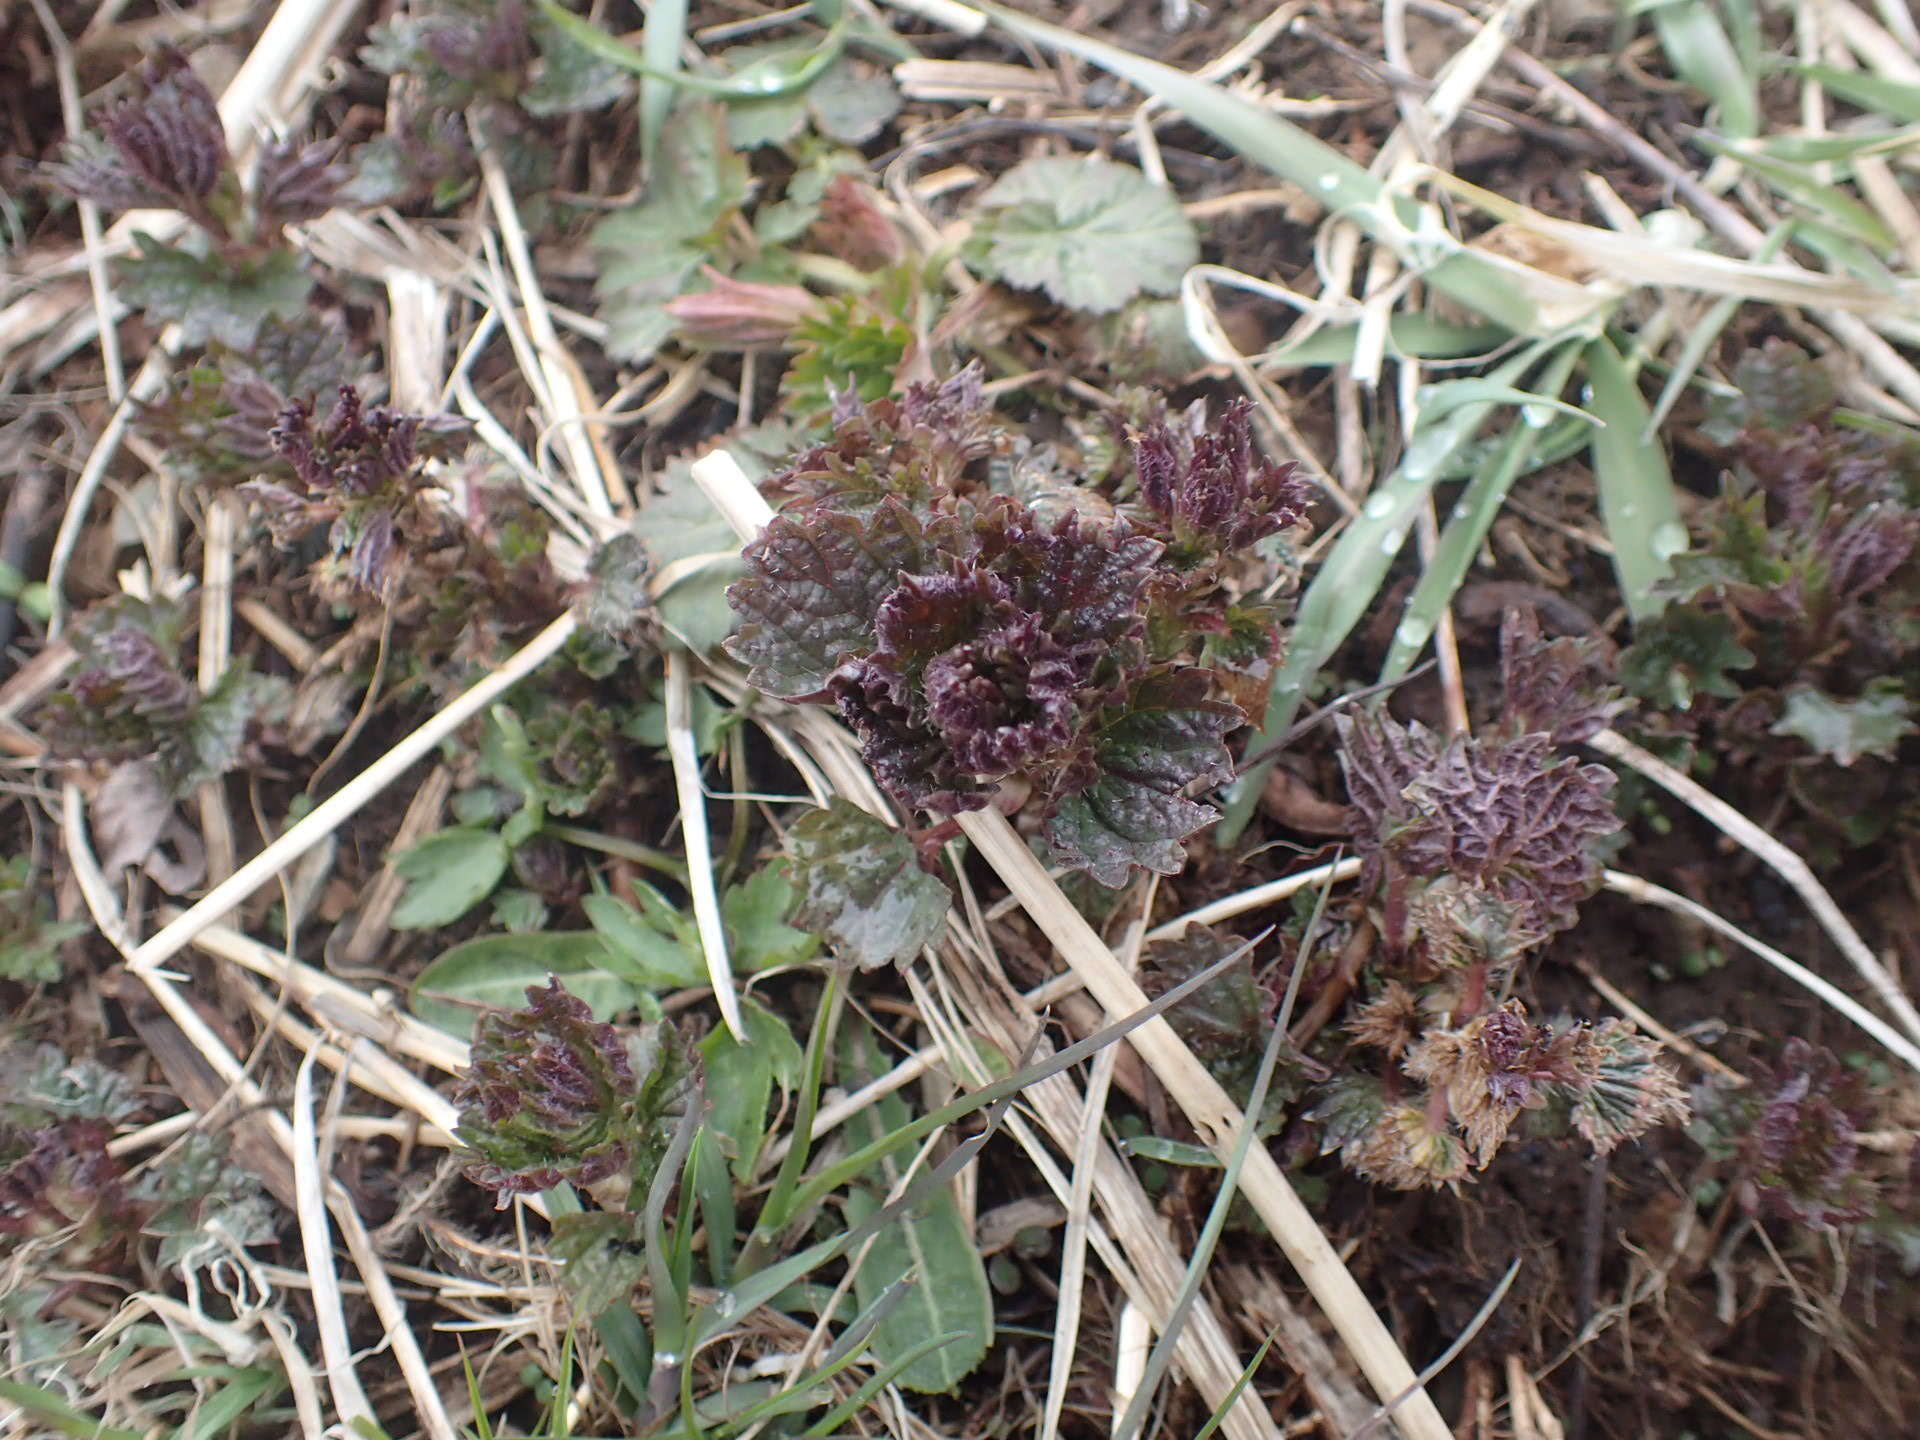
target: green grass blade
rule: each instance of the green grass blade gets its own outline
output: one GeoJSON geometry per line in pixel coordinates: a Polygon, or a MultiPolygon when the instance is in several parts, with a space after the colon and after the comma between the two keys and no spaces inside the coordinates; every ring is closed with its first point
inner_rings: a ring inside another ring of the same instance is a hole
{"type": "MultiPolygon", "coordinates": [[[[1403,677],[1427,644],[1492,525],[1515,478],[1523,471],[1538,446],[1544,429],[1535,417],[1551,413],[1529,406],[1496,449],[1487,457],[1463,491],[1412,595],[1408,599],[1379,678],[1388,684],[1403,677]]],[[[1567,345],[1552,359],[1536,387],[1542,396],[1551,396],[1564,387],[1579,356],[1579,346],[1567,345]]]]}
{"type": "MultiPolygon", "coordinates": [[[[1396,314],[1389,320],[1387,353],[1423,359],[1461,359],[1488,354],[1509,339],[1509,332],[1499,327],[1455,324],[1423,313],[1396,314]]],[[[1325,326],[1297,342],[1264,352],[1257,360],[1263,366],[1325,366],[1351,363],[1359,328],[1358,324],[1325,326]]]]}
{"type": "Polygon", "coordinates": [[[195,1411],[190,1424],[183,1424],[175,1433],[175,1440],[210,1440],[236,1424],[264,1394],[286,1383],[278,1372],[264,1369],[251,1368],[226,1371],[228,1382],[195,1411]]]}
{"type": "Polygon", "coordinates": [[[1614,561],[1627,611],[1636,624],[1656,617],[1666,606],[1654,587],[1672,574],[1671,558],[1688,547],[1666,456],[1659,442],[1645,440],[1650,413],[1633,377],[1610,342],[1602,336],[1589,343],[1585,352],[1591,408],[1606,424],[1591,436],[1590,449],[1604,527],[1614,548],[1614,561]]]}
{"type": "Polygon", "coordinates": [[[1728,143],[1702,132],[1694,137],[1704,148],[1738,162],[1784,197],[1815,214],[1834,229],[1879,251],[1889,250],[1896,244],[1896,236],[1874,209],[1837,187],[1817,180],[1807,168],[1769,155],[1763,150],[1728,143]]]}
{"type": "Polygon", "coordinates": [[[672,77],[680,73],[690,0],[651,0],[642,39],[642,52],[645,62],[656,74],[641,75],[638,106],[642,175],[649,175],[678,93],[672,77]]]}
{"type": "MultiPolygon", "coordinates": [[[[1676,356],[1671,371],[1640,435],[1643,444],[1654,444],[1659,429],[1724,329],[1744,302],[1741,297],[1731,295],[1722,298],[1709,307],[1698,324],[1688,332],[1676,356]]],[[[1776,258],[1794,228],[1792,222],[1784,222],[1770,231],[1752,257],[1755,263],[1766,263],[1776,258]]]]}
{"type": "Polygon", "coordinates": [[[1439,229],[1438,211],[1406,198],[1390,195],[1377,177],[1330,146],[1251,101],[1172,66],[981,0],[973,6],[1002,28],[1050,50],[1082,58],[1130,82],[1170,106],[1251,161],[1300,186],[1383,243],[1395,246],[1404,261],[1434,287],[1516,333],[1536,333],[1541,323],[1532,304],[1510,276],[1487,258],[1465,250],[1439,229]],[[1416,230],[1422,239],[1408,243],[1416,230]]]}
{"type": "Polygon", "coordinates": [[[18,1407],[60,1434],[86,1440],[146,1440],[142,1432],[111,1428],[66,1404],[61,1398],[37,1386],[10,1380],[0,1380],[0,1398],[18,1407]]]}
{"type": "Polygon", "coordinates": [[[1813,64],[1792,67],[1795,73],[1818,83],[1830,94],[1859,107],[1876,112],[1891,119],[1920,124],[1920,86],[1890,79],[1867,71],[1843,70],[1829,65],[1813,64]]]}
{"type": "Polygon", "coordinates": [[[956,1333],[931,1336],[900,1355],[873,1376],[843,1402],[802,1434],[802,1440],[812,1440],[837,1434],[840,1428],[896,1378],[923,1357],[962,1337],[956,1333]]]}
{"type": "Polygon", "coordinates": [[[1760,113],[1754,73],[1743,65],[1731,39],[1704,0],[1680,0],[1658,5],[1652,12],[1656,31],[1673,71],[1716,106],[1722,131],[1736,139],[1751,139],[1760,132],[1760,113]]]}
{"type": "MultiPolygon", "coordinates": [[[[1249,754],[1272,749],[1287,734],[1304,700],[1307,685],[1332,656],[1371,605],[1413,525],[1419,508],[1454,452],[1464,446],[1499,403],[1493,398],[1447,407],[1440,419],[1429,423],[1422,415],[1399,469],[1378,487],[1324,560],[1297,607],[1286,659],[1274,676],[1262,732],[1246,747],[1249,754]]],[[[1229,789],[1225,813],[1215,830],[1219,845],[1233,845],[1248,823],[1272,760],[1250,767],[1229,789]]],[[[1479,385],[1488,395],[1512,386],[1538,358],[1546,342],[1539,343],[1500,366],[1481,382],[1456,382],[1479,385]]]]}
{"type": "Polygon", "coordinates": [[[1241,1393],[1252,1380],[1275,1342],[1271,1333],[1263,1342],[1221,1402],[1195,1436],[1193,1440],[1210,1440],[1224,1422],[1226,1415],[1231,1412],[1241,1393]]]}

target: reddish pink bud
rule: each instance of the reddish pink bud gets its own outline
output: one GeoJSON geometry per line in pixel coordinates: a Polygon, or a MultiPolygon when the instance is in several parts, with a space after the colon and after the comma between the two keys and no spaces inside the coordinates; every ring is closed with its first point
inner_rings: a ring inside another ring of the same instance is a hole
{"type": "Polygon", "coordinates": [[[676,323],[683,338],[700,345],[721,349],[749,349],[781,343],[817,305],[816,297],[800,286],[736,280],[706,266],[704,271],[712,283],[708,290],[676,297],[663,307],[676,323]]]}
{"type": "Polygon", "coordinates": [[[824,192],[820,215],[811,230],[811,241],[822,250],[862,270],[878,270],[902,261],[906,252],[905,240],[894,223],[881,209],[879,193],[850,174],[837,176],[824,192]]]}

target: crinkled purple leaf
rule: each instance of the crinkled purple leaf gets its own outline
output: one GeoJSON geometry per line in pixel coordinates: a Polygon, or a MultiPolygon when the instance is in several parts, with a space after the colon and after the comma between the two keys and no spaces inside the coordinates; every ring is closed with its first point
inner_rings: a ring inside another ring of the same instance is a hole
{"type": "Polygon", "coordinates": [[[350,167],[336,162],[340,147],[334,139],[299,143],[275,140],[264,144],[260,152],[254,174],[254,204],[264,227],[275,227],[317,218],[332,208],[352,174],[350,167]]]}
{"type": "Polygon", "coordinates": [[[1070,649],[1110,649],[1141,633],[1144,592],[1163,548],[1159,542],[1130,532],[1124,525],[1102,526],[1068,512],[1049,525],[1032,511],[1005,497],[994,497],[974,523],[978,565],[1007,581],[1020,609],[1042,615],[1055,639],[1070,649]]]}
{"type": "Polygon", "coordinates": [[[905,574],[879,604],[873,615],[873,634],[886,663],[904,675],[917,675],[930,658],[964,644],[989,627],[1011,623],[1017,616],[1009,587],[995,575],[979,570],[963,570],[958,573],[905,574]]]}
{"type": "Polygon", "coordinates": [[[1607,667],[1595,640],[1564,638],[1544,642],[1535,613],[1514,609],[1507,612],[1501,632],[1501,658],[1504,693],[1500,729],[1507,734],[1547,733],[1555,745],[1584,742],[1612,723],[1613,717],[1630,706],[1620,698],[1618,688],[1607,683],[1607,667]]]}
{"type": "Polygon", "coordinates": [[[728,602],[742,619],[737,633],[726,643],[730,653],[750,666],[749,683],[784,700],[824,699],[829,679],[845,660],[873,650],[875,618],[881,602],[898,584],[901,573],[918,570],[925,563],[925,538],[919,523],[905,507],[889,500],[865,518],[821,512],[777,516],[743,554],[750,573],[728,589],[728,602]]]}
{"type": "Polygon", "coordinates": [[[1461,882],[1482,885],[1507,903],[1522,906],[1528,928],[1547,933],[1572,925],[1577,904],[1597,889],[1601,871],[1592,843],[1621,828],[1610,799],[1615,776],[1603,767],[1578,765],[1572,758],[1555,759],[1548,735],[1536,733],[1511,740],[1456,738],[1442,745],[1418,723],[1404,727],[1382,716],[1336,716],[1351,799],[1364,821],[1356,840],[1372,864],[1386,857],[1408,874],[1427,878],[1450,874],[1461,882]]]}
{"type": "Polygon", "coordinates": [[[831,677],[828,692],[843,717],[861,739],[863,759],[890,796],[912,808],[953,814],[982,807],[986,800],[972,774],[965,771],[949,746],[918,711],[910,683],[902,676],[872,658],[855,658],[844,663],[831,677]]]}
{"type": "Polygon", "coordinates": [[[1250,420],[1251,404],[1243,400],[1229,406],[1216,426],[1195,432],[1185,424],[1176,428],[1162,421],[1149,426],[1134,443],[1141,498],[1170,528],[1183,550],[1197,543],[1217,552],[1238,552],[1303,520],[1311,493],[1292,462],[1277,465],[1256,454],[1250,420]]]}
{"type": "Polygon", "coordinates": [[[1191,667],[1153,675],[1135,688],[1125,712],[1102,729],[1093,745],[1094,782],[1061,799],[1046,826],[1047,838],[1059,862],[1088,871],[1110,889],[1124,884],[1135,866],[1164,874],[1177,874],[1185,859],[1181,842],[1217,817],[1215,808],[1187,797],[1190,790],[1231,779],[1232,765],[1222,737],[1243,723],[1243,712],[1230,704],[1208,699],[1208,673],[1191,667]]]}
{"type": "Polygon", "coordinates": [[[1089,667],[1051,639],[1038,616],[1027,613],[969,643],[960,645],[934,658],[925,668],[922,681],[930,718],[962,768],[979,775],[1002,775],[1035,763],[1070,744],[1078,727],[1077,691],[1089,667]]]}
{"type": "Polygon", "coordinates": [[[84,144],[69,149],[54,177],[75,193],[119,209],[156,203],[192,206],[209,198],[227,171],[228,153],[216,101],[179,51],[164,50],[132,79],[137,95],[113,105],[97,122],[122,171],[117,178],[104,166],[105,154],[99,146],[84,144]]]}

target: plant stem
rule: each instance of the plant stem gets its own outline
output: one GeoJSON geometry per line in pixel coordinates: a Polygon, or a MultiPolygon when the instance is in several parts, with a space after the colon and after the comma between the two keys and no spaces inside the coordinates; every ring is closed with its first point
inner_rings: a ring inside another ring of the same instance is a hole
{"type": "Polygon", "coordinates": [[[568,825],[558,825],[548,822],[541,827],[542,833],[552,838],[644,865],[668,876],[684,885],[688,878],[685,863],[676,857],[644,845],[600,832],[568,825]]]}

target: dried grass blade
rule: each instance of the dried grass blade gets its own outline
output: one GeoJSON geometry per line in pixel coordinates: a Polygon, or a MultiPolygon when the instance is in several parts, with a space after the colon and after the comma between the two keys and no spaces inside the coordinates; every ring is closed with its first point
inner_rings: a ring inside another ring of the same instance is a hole
{"type": "Polygon", "coordinates": [[[1920,1048],[1827,981],[1764,942],[1756,939],[1697,902],[1626,872],[1604,871],[1604,888],[1628,898],[1687,915],[1746,948],[1843,1015],[1919,1074],[1920,1048]]]}
{"type": "MultiPolygon", "coordinates": [[[[1400,1417],[1409,1440],[1446,1440],[1451,1434],[1433,1401],[1419,1386],[1412,1366],[1276,1163],[1264,1147],[1252,1147],[1241,1178],[1247,1195],[1382,1401],[1391,1401],[1412,1389],[1400,1417]]],[[[962,831],[1020,900],[1028,914],[1112,1016],[1130,1015],[1151,1003],[1004,818],[991,810],[959,816],[962,831]]],[[[1243,1117],[1230,1098],[1163,1019],[1155,1016],[1128,1037],[1211,1149],[1227,1160],[1243,1117]]]]}
{"type": "Polygon", "coordinates": [[[1628,766],[1661,786],[1771,867],[1801,897],[1833,941],[1911,1038],[1920,1042],[1920,1015],[1898,982],[1871,951],[1802,858],[1746,816],[1672,766],[1612,730],[1603,730],[1586,742],[1601,753],[1628,766]]]}
{"type": "Polygon", "coordinates": [[[557,619],[496,670],[447,705],[352,780],[293,825],[238,870],[128,955],[129,970],[149,975],[212,924],[217,922],[384,790],[467,721],[560,650],[578,626],[571,612],[557,619]]]}
{"type": "Polygon", "coordinates": [[[355,1372],[353,1348],[346,1325],[342,1293],[334,1264],[332,1234],[327,1212],[326,1184],[319,1158],[313,1107],[313,1075],[317,1054],[309,1050],[297,1070],[293,1094],[291,1156],[294,1169],[300,1237],[315,1311],[325,1375],[339,1421],[350,1430],[377,1419],[355,1372]]]}
{"type": "Polygon", "coordinates": [[[692,718],[692,656],[683,650],[669,650],[665,657],[665,699],[667,738],[679,805],[695,918],[714,995],[727,1028],[742,1046],[750,1043],[733,985],[724,926],[714,874],[709,831],[692,718]]]}

